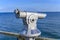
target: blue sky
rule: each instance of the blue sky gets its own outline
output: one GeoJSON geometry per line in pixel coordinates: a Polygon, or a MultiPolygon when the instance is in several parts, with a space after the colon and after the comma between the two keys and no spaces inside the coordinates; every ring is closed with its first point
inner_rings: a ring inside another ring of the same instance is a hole
{"type": "Polygon", "coordinates": [[[0,0],[0,12],[4,12],[15,11],[13,10],[17,8],[21,10],[36,11],[41,11],[45,12],[50,11],[56,11],[54,12],[59,11],[60,11],[60,0],[0,0]]]}

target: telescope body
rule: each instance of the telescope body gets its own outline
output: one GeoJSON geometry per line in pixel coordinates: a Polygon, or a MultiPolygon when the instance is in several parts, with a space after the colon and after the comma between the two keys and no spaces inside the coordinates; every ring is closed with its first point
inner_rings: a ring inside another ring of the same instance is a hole
{"type": "Polygon", "coordinates": [[[18,16],[20,18],[25,18],[27,16],[32,14],[37,16],[37,17],[41,19],[41,18],[45,18],[47,15],[42,13],[38,13],[32,12],[27,12],[16,10],[15,9],[16,16],[18,16]]]}

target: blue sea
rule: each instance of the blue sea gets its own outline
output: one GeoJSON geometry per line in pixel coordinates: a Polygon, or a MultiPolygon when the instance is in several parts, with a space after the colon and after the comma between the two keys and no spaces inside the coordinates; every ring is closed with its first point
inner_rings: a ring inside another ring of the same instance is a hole
{"type": "MultiPolygon", "coordinates": [[[[43,19],[39,19],[37,23],[37,27],[41,32],[40,38],[41,37],[51,38],[60,39],[60,12],[42,12],[48,15],[47,16],[47,17],[43,19]]],[[[0,14],[0,31],[6,31],[11,32],[20,33],[24,27],[23,24],[22,19],[18,19],[16,18],[14,13],[12,12],[3,12],[1,13],[0,14]]],[[[17,40],[17,38],[16,37],[8,36],[1,34],[0,35],[0,40],[17,40]]]]}

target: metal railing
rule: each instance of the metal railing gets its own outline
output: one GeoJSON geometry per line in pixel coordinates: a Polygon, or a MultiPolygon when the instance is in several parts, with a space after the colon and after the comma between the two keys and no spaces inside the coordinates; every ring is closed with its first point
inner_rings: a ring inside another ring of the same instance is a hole
{"type": "Polygon", "coordinates": [[[17,37],[18,40],[24,40],[24,36],[23,38],[19,33],[8,32],[4,31],[0,31],[0,34],[11,36],[17,37]]]}
{"type": "MultiPolygon", "coordinates": [[[[11,36],[17,37],[17,40],[25,40],[25,37],[20,35],[19,33],[8,32],[4,31],[0,31],[0,34],[11,36]]],[[[56,39],[46,38],[40,37],[36,37],[35,40],[54,40],[56,39]]]]}

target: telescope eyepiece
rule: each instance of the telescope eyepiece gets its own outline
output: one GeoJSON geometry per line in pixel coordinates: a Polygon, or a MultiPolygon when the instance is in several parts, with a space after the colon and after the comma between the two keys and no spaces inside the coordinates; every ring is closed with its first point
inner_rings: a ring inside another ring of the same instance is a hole
{"type": "Polygon", "coordinates": [[[17,8],[15,11],[14,9],[14,11],[16,18],[19,18],[20,14],[19,16],[20,12],[17,8]]]}
{"type": "Polygon", "coordinates": [[[15,11],[14,9],[14,13],[19,14],[19,10],[17,8],[15,11]]]}

